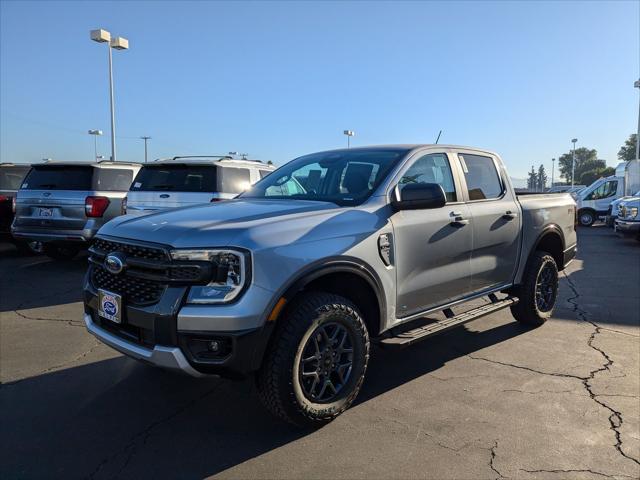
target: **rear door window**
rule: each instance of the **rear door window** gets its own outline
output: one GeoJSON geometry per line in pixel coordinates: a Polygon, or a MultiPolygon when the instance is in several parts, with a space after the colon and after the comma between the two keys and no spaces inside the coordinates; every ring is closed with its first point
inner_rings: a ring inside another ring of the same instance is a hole
{"type": "Polygon", "coordinates": [[[133,173],[132,170],[125,169],[105,168],[97,168],[94,177],[94,190],[101,191],[128,191],[131,185],[133,177],[133,173]]]}
{"type": "Polygon", "coordinates": [[[251,186],[250,173],[249,169],[245,168],[221,167],[218,172],[219,180],[218,184],[219,186],[219,190],[224,193],[240,193],[250,188],[251,186]]]}
{"type": "Polygon", "coordinates": [[[0,191],[12,190],[16,190],[20,189],[22,182],[29,170],[31,166],[18,166],[14,167],[4,167],[0,168],[0,191]]]}
{"type": "Polygon", "coordinates": [[[77,190],[88,191],[92,189],[92,185],[93,167],[89,166],[59,165],[34,166],[25,179],[22,185],[22,189],[31,190],[77,190]]]}
{"type": "Polygon", "coordinates": [[[146,166],[141,169],[133,182],[130,191],[168,191],[191,192],[213,192],[217,191],[216,184],[216,174],[217,168],[213,165],[209,166],[167,165],[157,165],[153,166],[146,166]]]}
{"type": "Polygon", "coordinates": [[[469,199],[472,201],[476,200],[495,199],[500,197],[504,190],[493,159],[485,156],[468,154],[459,154],[458,156],[465,176],[469,199]]]}

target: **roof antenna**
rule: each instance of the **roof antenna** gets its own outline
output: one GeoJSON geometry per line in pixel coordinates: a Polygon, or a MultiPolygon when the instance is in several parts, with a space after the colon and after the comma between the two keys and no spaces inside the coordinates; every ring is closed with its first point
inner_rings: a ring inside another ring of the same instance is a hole
{"type": "Polygon", "coordinates": [[[436,140],[435,143],[436,144],[438,144],[438,142],[442,132],[442,130],[440,130],[436,140]]]}

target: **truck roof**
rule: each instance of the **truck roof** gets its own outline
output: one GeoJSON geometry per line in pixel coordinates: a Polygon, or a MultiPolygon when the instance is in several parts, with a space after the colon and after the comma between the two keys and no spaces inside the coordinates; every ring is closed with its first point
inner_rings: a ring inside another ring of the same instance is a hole
{"type": "Polygon", "coordinates": [[[253,159],[236,159],[230,156],[178,156],[171,158],[162,158],[146,164],[147,166],[151,166],[161,164],[177,164],[200,165],[210,165],[219,164],[222,166],[231,166],[235,165],[250,166],[266,169],[275,169],[275,166],[269,164],[261,160],[253,159]]]}
{"type": "Polygon", "coordinates": [[[496,153],[490,150],[482,149],[475,147],[447,144],[387,144],[389,145],[382,144],[380,145],[360,146],[356,147],[335,149],[328,151],[358,151],[371,150],[404,151],[408,152],[414,150],[427,147],[437,147],[445,149],[456,149],[465,150],[488,154],[497,155],[496,153]]]}
{"type": "Polygon", "coordinates": [[[37,167],[54,165],[52,166],[91,166],[93,167],[110,166],[120,167],[141,166],[142,164],[138,162],[126,162],[118,161],[116,162],[110,161],[48,161],[47,162],[30,164],[32,166],[37,167]]]}

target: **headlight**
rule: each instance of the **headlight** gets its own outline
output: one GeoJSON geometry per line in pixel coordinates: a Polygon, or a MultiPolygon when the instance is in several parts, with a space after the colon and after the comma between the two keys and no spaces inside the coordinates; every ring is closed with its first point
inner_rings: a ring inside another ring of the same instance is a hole
{"type": "Polygon", "coordinates": [[[638,209],[637,207],[633,207],[626,210],[628,210],[627,216],[631,218],[635,218],[638,214],[638,209]]]}
{"type": "Polygon", "coordinates": [[[201,286],[191,286],[186,303],[202,304],[227,303],[237,297],[243,289],[247,278],[248,255],[239,251],[220,249],[194,249],[192,250],[174,250],[170,252],[172,260],[189,261],[208,261],[214,263],[213,277],[209,284],[201,286]]]}

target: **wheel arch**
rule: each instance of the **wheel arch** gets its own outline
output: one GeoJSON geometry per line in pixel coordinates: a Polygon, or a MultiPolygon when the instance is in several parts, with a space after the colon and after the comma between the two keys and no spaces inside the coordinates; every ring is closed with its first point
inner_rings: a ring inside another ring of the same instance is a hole
{"type": "Polygon", "coordinates": [[[528,265],[536,251],[545,251],[553,257],[557,265],[558,270],[560,271],[564,269],[564,252],[566,247],[564,235],[561,228],[555,224],[547,225],[538,236],[529,253],[527,261],[527,265],[528,265]]]}

